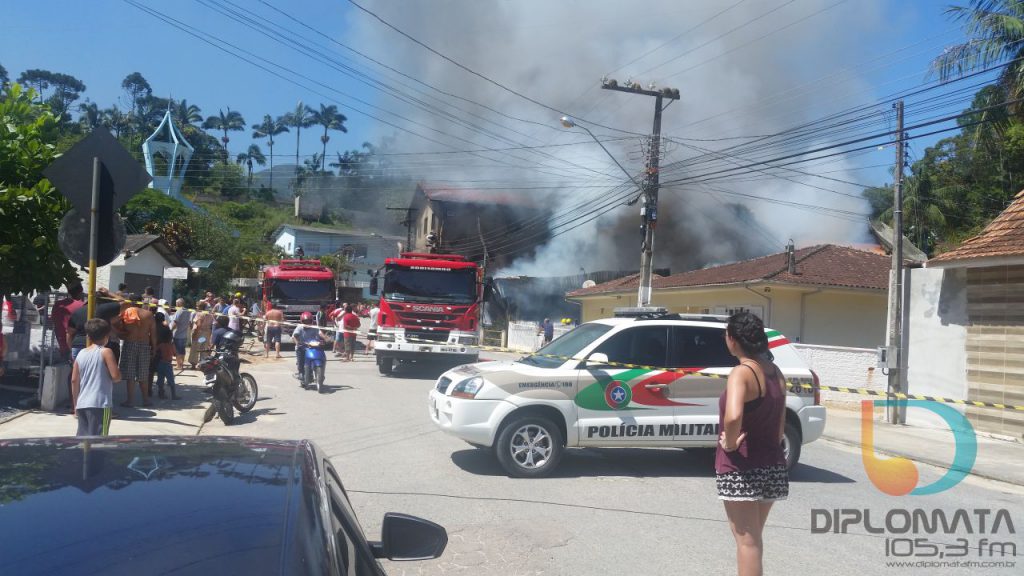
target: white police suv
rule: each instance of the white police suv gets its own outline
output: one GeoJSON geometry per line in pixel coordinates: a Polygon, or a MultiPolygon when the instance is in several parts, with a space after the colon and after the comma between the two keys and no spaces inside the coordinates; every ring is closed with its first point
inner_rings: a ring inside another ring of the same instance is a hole
{"type": "MultiPolygon", "coordinates": [[[[456,367],[441,375],[428,397],[429,416],[441,429],[479,447],[490,447],[508,474],[519,477],[539,477],[549,474],[558,464],[566,447],[656,447],[715,448],[718,437],[718,400],[725,387],[728,374],[737,362],[725,345],[725,316],[666,314],[663,309],[637,309],[618,317],[585,323],[534,353],[516,361],[483,362],[456,367]]],[[[787,395],[784,447],[789,468],[799,460],[802,444],[819,439],[825,427],[825,408],[819,404],[818,380],[782,334],[766,328],[772,355],[792,387],[787,395]]]]}

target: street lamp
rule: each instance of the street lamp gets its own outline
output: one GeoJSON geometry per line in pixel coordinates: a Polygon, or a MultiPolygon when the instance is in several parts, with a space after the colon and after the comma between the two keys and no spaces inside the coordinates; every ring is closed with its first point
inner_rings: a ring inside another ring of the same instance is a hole
{"type": "Polygon", "coordinates": [[[602,149],[608,156],[641,192],[644,191],[642,187],[635,179],[618,161],[603,144],[589,129],[582,125],[577,124],[575,120],[569,116],[565,115],[560,118],[560,122],[563,127],[567,129],[575,128],[579,128],[585,131],[602,149]]]}

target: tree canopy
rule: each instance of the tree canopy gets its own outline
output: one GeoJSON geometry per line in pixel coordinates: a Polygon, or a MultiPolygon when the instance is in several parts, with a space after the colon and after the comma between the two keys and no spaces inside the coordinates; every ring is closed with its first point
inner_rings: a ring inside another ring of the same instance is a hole
{"type": "Polygon", "coordinates": [[[34,101],[35,94],[16,83],[10,85],[0,98],[0,218],[5,224],[0,229],[0,294],[19,293],[63,285],[75,277],[75,270],[58,246],[58,229],[69,204],[43,176],[42,171],[56,158],[57,121],[46,106],[34,101]]]}

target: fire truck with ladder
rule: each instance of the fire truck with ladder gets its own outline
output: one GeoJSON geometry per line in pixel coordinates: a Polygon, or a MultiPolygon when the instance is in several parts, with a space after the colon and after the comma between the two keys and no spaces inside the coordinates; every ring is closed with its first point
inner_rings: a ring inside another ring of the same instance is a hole
{"type": "Polygon", "coordinates": [[[412,361],[437,360],[455,365],[475,362],[479,359],[478,340],[481,306],[490,295],[490,285],[483,281],[481,269],[473,262],[460,255],[406,252],[395,258],[388,258],[370,281],[370,294],[380,294],[377,339],[375,351],[378,368],[381,374],[391,374],[397,364],[412,361]]]}

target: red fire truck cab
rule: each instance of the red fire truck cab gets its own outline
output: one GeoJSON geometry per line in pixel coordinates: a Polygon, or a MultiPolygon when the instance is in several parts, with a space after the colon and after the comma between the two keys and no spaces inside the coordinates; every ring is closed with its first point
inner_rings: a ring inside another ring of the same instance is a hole
{"type": "Polygon", "coordinates": [[[399,258],[387,258],[383,267],[371,281],[370,294],[380,294],[376,352],[377,367],[382,374],[391,373],[400,361],[435,360],[459,364],[476,362],[479,358],[478,339],[481,306],[486,296],[480,267],[458,255],[402,253],[399,258]]]}
{"type": "MultiPolygon", "coordinates": [[[[261,272],[261,286],[264,311],[268,302],[283,312],[286,322],[297,324],[302,313],[308,311],[315,314],[321,305],[332,306],[335,298],[335,275],[333,271],[316,260],[295,260],[283,259],[276,265],[265,266],[261,272]]],[[[291,339],[291,325],[286,325],[282,335],[282,341],[291,339]]]]}

